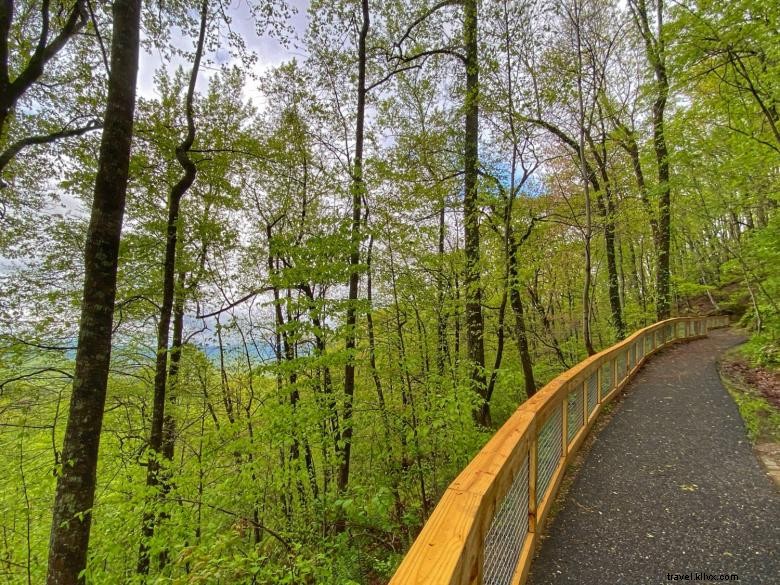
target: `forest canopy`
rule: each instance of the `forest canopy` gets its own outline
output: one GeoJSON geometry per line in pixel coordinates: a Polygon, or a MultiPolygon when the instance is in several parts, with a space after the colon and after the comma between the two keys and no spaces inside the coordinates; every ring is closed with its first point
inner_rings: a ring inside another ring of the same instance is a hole
{"type": "Polygon", "coordinates": [[[370,584],[387,582],[447,485],[510,414],[555,375],[643,326],[676,315],[728,314],[751,331],[754,359],[773,368],[780,362],[780,217],[780,12],[771,0],[435,0],[189,1],[1,0],[0,19],[0,580],[6,583],[253,583],[370,584]]]}

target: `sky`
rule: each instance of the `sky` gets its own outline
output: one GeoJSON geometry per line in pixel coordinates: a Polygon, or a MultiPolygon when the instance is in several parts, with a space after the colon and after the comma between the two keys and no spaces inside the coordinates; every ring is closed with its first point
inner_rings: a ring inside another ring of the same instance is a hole
{"type": "MultiPolygon", "coordinates": [[[[301,58],[305,55],[300,40],[290,39],[287,48],[269,35],[259,36],[249,15],[249,2],[257,3],[258,0],[232,0],[227,12],[232,20],[231,29],[243,37],[249,49],[255,52],[259,58],[254,68],[254,74],[261,74],[295,57],[301,58]]],[[[154,78],[156,71],[164,64],[159,51],[141,53],[140,57],[137,92],[139,96],[146,98],[155,98],[154,78]]],[[[292,16],[290,24],[298,37],[302,38],[308,23],[308,0],[285,0],[297,12],[292,16]]],[[[204,93],[207,88],[209,79],[215,72],[215,67],[204,68],[199,76],[197,90],[204,93]]],[[[207,57],[220,65],[230,62],[227,50],[219,49],[207,57]]],[[[185,38],[179,33],[175,33],[173,41],[178,47],[192,49],[195,39],[185,38]]],[[[259,92],[247,87],[251,97],[257,105],[259,92]]],[[[181,60],[168,66],[174,68],[181,64],[187,67],[181,60]]]]}

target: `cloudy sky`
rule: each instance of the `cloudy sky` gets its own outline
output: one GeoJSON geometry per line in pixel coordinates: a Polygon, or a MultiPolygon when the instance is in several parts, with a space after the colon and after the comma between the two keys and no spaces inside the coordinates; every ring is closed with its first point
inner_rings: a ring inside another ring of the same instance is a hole
{"type": "MultiPolygon", "coordinates": [[[[259,74],[295,57],[301,58],[304,54],[300,39],[291,38],[286,47],[269,35],[259,36],[249,15],[249,3],[255,3],[259,0],[232,0],[228,13],[232,20],[231,30],[242,35],[249,49],[255,52],[259,57],[254,69],[255,74],[259,74]]],[[[138,82],[138,95],[149,99],[155,96],[154,83],[155,72],[162,66],[163,60],[159,52],[142,52],[140,62],[138,82]]],[[[285,0],[296,12],[292,16],[290,24],[299,38],[303,37],[308,21],[309,0],[285,0]]],[[[214,73],[214,68],[202,68],[198,83],[198,91],[205,91],[209,79],[214,73]]],[[[220,49],[207,57],[213,62],[223,64],[228,61],[229,55],[227,49],[220,49]]],[[[190,49],[194,46],[194,39],[187,38],[174,34],[174,41],[179,47],[190,49]]],[[[168,65],[174,69],[180,62],[168,65]]]]}

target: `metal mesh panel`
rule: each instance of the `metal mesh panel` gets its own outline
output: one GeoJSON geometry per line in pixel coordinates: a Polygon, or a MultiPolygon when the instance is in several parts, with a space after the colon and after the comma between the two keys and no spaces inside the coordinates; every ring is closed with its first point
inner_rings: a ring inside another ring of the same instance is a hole
{"type": "Polygon", "coordinates": [[[595,372],[589,377],[587,385],[587,391],[588,409],[589,417],[593,413],[598,403],[598,384],[597,373],[595,372]]]}
{"type": "Polygon", "coordinates": [[[640,360],[645,356],[646,352],[646,337],[642,336],[640,340],[637,344],[638,358],[640,360]]]}
{"type": "Polygon", "coordinates": [[[633,368],[634,366],[634,360],[635,354],[633,345],[628,347],[630,348],[626,352],[627,354],[627,361],[628,365],[627,369],[629,373],[633,368]]]}
{"type": "Polygon", "coordinates": [[[685,336],[685,324],[686,323],[682,322],[677,324],[676,338],[684,338],[685,336]]]}
{"type": "Polygon", "coordinates": [[[541,428],[537,438],[537,477],[536,494],[537,504],[543,499],[555,471],[559,463],[562,451],[562,433],[561,426],[562,422],[561,407],[554,410],[541,428]]]}
{"type": "Polygon", "coordinates": [[[483,569],[483,585],[510,585],[528,530],[528,515],[529,493],[528,470],[529,462],[527,454],[509,490],[494,517],[485,539],[483,569]]]}
{"type": "Polygon", "coordinates": [[[601,391],[602,397],[606,396],[610,392],[612,388],[613,379],[612,374],[612,367],[609,361],[602,365],[601,372],[601,391]]]}
{"type": "Polygon", "coordinates": [[[567,441],[571,441],[582,426],[584,417],[583,406],[583,397],[582,386],[568,393],[567,418],[567,441]]]}
{"type": "Polygon", "coordinates": [[[625,352],[620,352],[617,359],[617,379],[618,383],[622,381],[625,376],[626,370],[626,356],[625,352]]]}

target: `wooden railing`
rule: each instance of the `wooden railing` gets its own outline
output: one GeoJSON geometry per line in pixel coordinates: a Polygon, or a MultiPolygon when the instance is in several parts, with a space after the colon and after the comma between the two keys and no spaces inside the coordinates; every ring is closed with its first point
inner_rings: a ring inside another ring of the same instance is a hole
{"type": "Polygon", "coordinates": [[[557,377],[519,407],[447,489],[391,580],[389,585],[521,585],[525,582],[536,542],[557,493],[565,469],[578,450],[600,411],[624,386],[650,355],[671,343],[706,336],[707,330],[728,325],[728,316],[672,318],[639,330],[623,341],[583,361],[557,377]]]}

